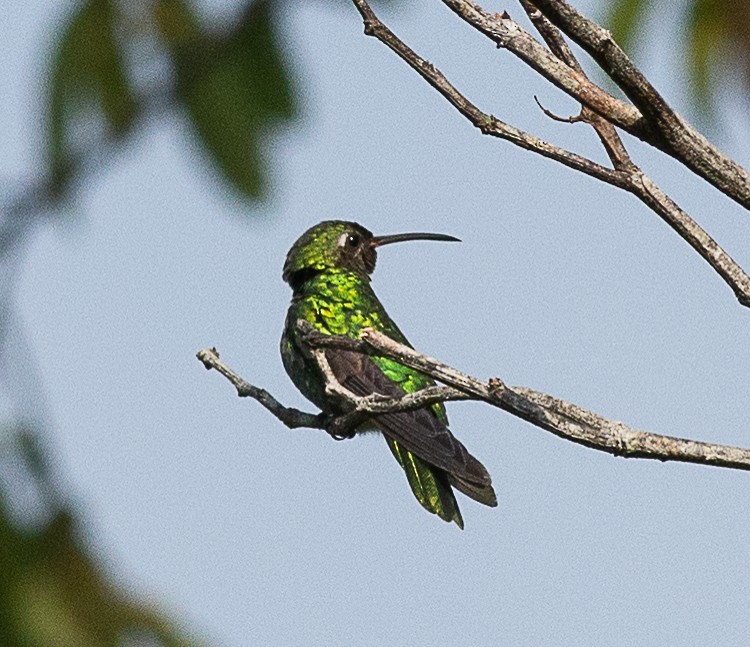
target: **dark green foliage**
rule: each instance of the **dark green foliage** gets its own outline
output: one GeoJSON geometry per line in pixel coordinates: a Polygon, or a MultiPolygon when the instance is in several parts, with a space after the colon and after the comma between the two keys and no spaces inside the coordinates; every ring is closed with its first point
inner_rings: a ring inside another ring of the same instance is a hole
{"type": "Polygon", "coordinates": [[[87,0],[79,4],[62,34],[53,57],[48,112],[49,177],[56,190],[63,191],[70,178],[79,157],[86,154],[86,145],[75,132],[100,130],[103,124],[106,136],[118,139],[132,132],[137,112],[137,100],[126,74],[122,53],[118,41],[119,12],[113,0],[87,0]]]}
{"type": "Polygon", "coordinates": [[[179,0],[169,0],[158,4],[167,6],[168,11],[160,11],[159,29],[165,45],[171,54],[177,79],[176,99],[185,109],[199,140],[225,178],[243,194],[257,198],[262,197],[267,183],[267,174],[261,148],[269,125],[279,121],[287,121],[296,117],[296,105],[291,75],[279,47],[274,28],[273,1],[263,0],[248,5],[238,22],[229,33],[216,37],[202,31],[187,5],[179,0]]]}
{"type": "Polygon", "coordinates": [[[689,77],[694,98],[697,106],[705,116],[712,116],[715,108],[714,83],[712,78],[717,76],[717,66],[721,61],[720,52],[722,47],[726,47],[730,38],[727,21],[727,12],[723,2],[716,0],[695,0],[688,8],[686,27],[687,63],[690,73],[689,77]]]}
{"type": "Polygon", "coordinates": [[[14,511],[4,491],[0,489],[0,644],[4,647],[120,647],[124,637],[137,635],[149,638],[148,644],[170,647],[196,647],[197,643],[178,632],[152,609],[141,605],[116,586],[93,557],[85,550],[74,512],[56,493],[39,440],[38,430],[25,428],[0,429],[6,440],[5,452],[15,451],[14,462],[25,469],[29,483],[36,491],[43,519],[32,522],[22,510],[14,511]]]}
{"type": "Polygon", "coordinates": [[[616,0],[611,2],[609,12],[605,24],[611,31],[615,39],[621,47],[627,51],[632,51],[637,30],[641,26],[644,15],[644,8],[647,3],[646,0],[616,0]]]}
{"type": "Polygon", "coordinates": [[[115,0],[87,0],[77,6],[55,50],[48,104],[49,179],[57,195],[63,195],[77,173],[96,155],[100,156],[146,123],[145,114],[153,103],[152,92],[187,117],[198,140],[224,179],[247,198],[263,198],[269,179],[263,153],[271,125],[292,120],[297,116],[296,93],[288,61],[280,47],[275,28],[279,2],[264,0],[249,2],[237,21],[221,33],[214,33],[200,22],[188,0],[160,0],[148,6],[149,16],[120,11],[115,0]],[[132,71],[126,63],[125,52],[144,47],[144,37],[153,39],[172,63],[173,79],[165,79],[144,93],[137,91],[132,71]]]}

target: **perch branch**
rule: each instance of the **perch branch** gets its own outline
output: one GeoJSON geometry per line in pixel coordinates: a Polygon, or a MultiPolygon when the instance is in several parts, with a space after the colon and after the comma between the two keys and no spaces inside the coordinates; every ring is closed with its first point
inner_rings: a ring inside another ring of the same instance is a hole
{"type": "Polygon", "coordinates": [[[195,356],[202,362],[207,370],[214,369],[224,376],[235,388],[239,397],[249,397],[257,401],[289,428],[305,427],[310,428],[324,428],[321,416],[303,412],[293,408],[286,407],[279,402],[266,390],[253,385],[246,381],[228,366],[220,360],[218,351],[214,348],[200,350],[195,356]]]}
{"type": "MultiPolygon", "coordinates": [[[[373,329],[364,329],[361,340],[313,334],[306,339],[308,344],[319,347],[343,348],[367,354],[389,357],[467,395],[472,400],[480,400],[504,410],[564,439],[615,455],[627,457],[695,463],[750,471],[750,449],[741,448],[689,440],[640,431],[544,393],[524,387],[508,387],[498,378],[482,381],[461,372],[396,341],[373,329]]],[[[300,322],[301,329],[309,330],[308,326],[300,322]]]]}
{"type": "Polygon", "coordinates": [[[203,349],[196,356],[209,369],[215,369],[227,378],[235,387],[239,396],[254,398],[289,428],[304,427],[323,430],[336,438],[351,437],[356,426],[377,415],[421,408],[439,402],[455,400],[474,400],[486,402],[564,439],[618,456],[695,463],[750,471],[750,449],[694,441],[640,431],[544,393],[526,387],[508,387],[498,378],[482,381],[400,343],[373,329],[365,329],[360,339],[320,334],[301,319],[298,323],[304,342],[311,350],[327,379],[327,386],[342,402],[342,414],[312,414],[283,406],[265,390],[250,384],[222,362],[215,349],[203,349]],[[374,394],[364,397],[353,394],[335,380],[325,358],[324,348],[343,349],[360,353],[388,357],[427,375],[446,386],[434,386],[395,398],[374,394]]]}
{"type": "Polygon", "coordinates": [[[353,429],[374,415],[419,409],[440,402],[471,399],[463,392],[448,386],[434,386],[397,398],[393,398],[376,394],[364,397],[357,396],[340,384],[333,375],[323,352],[314,348],[312,352],[325,375],[327,391],[342,401],[342,406],[345,412],[340,415],[314,414],[284,406],[267,391],[248,382],[227,365],[220,360],[218,351],[214,348],[199,350],[196,356],[208,370],[214,369],[226,378],[235,388],[239,397],[249,397],[257,401],[288,428],[307,428],[323,430],[338,439],[351,437],[353,429]]]}

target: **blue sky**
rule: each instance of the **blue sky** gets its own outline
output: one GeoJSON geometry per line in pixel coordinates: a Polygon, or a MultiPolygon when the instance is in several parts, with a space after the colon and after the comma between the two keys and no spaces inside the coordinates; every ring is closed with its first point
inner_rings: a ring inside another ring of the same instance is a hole
{"type": "MultiPolygon", "coordinates": [[[[652,213],[623,193],[478,133],[379,42],[365,38],[353,7],[307,3],[281,24],[303,93],[305,120],[274,141],[274,200],[261,207],[243,204],[217,180],[177,115],[156,118],[143,135],[93,175],[58,224],[40,227],[29,245],[18,290],[19,312],[39,371],[53,432],[51,440],[68,488],[81,503],[100,554],[125,586],[163,606],[197,636],[214,645],[614,645],[744,645],[750,629],[750,476],[741,472],[622,459],[575,446],[487,406],[468,402],[448,406],[454,432],[492,474],[500,505],[490,510],[461,497],[465,532],[422,511],[383,441],[373,435],[338,444],[317,430],[288,431],[257,404],[238,400],[227,382],[202,368],[193,355],[200,347],[216,346],[231,366],[287,403],[312,410],[284,374],[277,346],[290,294],[280,275],[286,250],[304,229],[325,218],[355,219],[377,233],[430,230],[462,237],[462,245],[413,244],[382,249],[372,285],[415,347],[480,377],[499,376],[510,384],[532,386],[648,431],[749,447],[750,346],[747,342],[749,315],[705,264],[652,213]]],[[[385,15],[398,34],[439,67],[488,112],[555,142],[603,159],[592,132],[546,120],[533,102],[534,93],[555,112],[573,112],[576,106],[435,3],[420,2],[385,15]]],[[[40,137],[39,80],[50,35],[71,3],[41,2],[11,7],[0,25],[2,174],[9,181],[35,176],[40,137]]],[[[634,157],[746,267],[750,268],[749,215],[669,161],[629,141],[634,157]]],[[[668,24],[644,61],[659,87],[685,112],[668,24]]],[[[740,162],[747,162],[746,104],[732,96],[721,108],[726,127],[716,140],[740,162]]],[[[521,16],[518,6],[487,6],[521,16]]]]}

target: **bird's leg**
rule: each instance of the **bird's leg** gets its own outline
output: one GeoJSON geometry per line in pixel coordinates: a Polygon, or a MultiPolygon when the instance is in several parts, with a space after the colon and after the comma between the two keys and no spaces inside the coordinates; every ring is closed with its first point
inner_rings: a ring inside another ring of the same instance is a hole
{"type": "Polygon", "coordinates": [[[317,415],[322,427],[333,439],[338,440],[352,439],[356,434],[356,427],[367,417],[358,412],[351,412],[348,414],[335,414],[323,412],[317,415]]]}

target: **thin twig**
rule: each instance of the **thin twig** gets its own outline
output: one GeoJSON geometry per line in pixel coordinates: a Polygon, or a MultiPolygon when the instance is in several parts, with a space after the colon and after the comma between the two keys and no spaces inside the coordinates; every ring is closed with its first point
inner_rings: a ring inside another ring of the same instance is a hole
{"type": "MultiPolygon", "coordinates": [[[[595,130],[615,169],[631,172],[638,170],[633,163],[613,124],[587,106],[582,104],[580,117],[582,121],[590,124],[595,130]]],[[[531,0],[519,0],[524,9],[537,30],[550,48],[553,54],[578,73],[588,78],[580,64],[560,32],[538,9],[531,0]]]]}
{"type": "Polygon", "coordinates": [[[574,115],[565,117],[556,114],[544,106],[536,95],[533,96],[535,102],[542,112],[549,118],[560,123],[575,124],[584,121],[582,114],[574,115]]]}
{"type": "Polygon", "coordinates": [[[265,390],[249,383],[219,359],[219,352],[214,348],[200,350],[196,355],[208,370],[214,369],[228,379],[236,389],[238,397],[249,397],[256,400],[288,427],[293,428],[305,427],[309,428],[324,429],[322,418],[318,415],[308,413],[292,408],[286,407],[280,403],[269,393],[265,390]]]}
{"type": "Polygon", "coordinates": [[[239,397],[253,398],[290,429],[297,428],[307,428],[324,430],[336,439],[352,437],[355,427],[376,415],[415,410],[441,402],[471,399],[465,393],[448,386],[434,386],[397,398],[393,398],[376,394],[364,397],[355,395],[338,382],[331,371],[323,351],[313,348],[313,354],[325,374],[327,391],[339,399],[345,412],[339,415],[315,414],[284,406],[267,391],[248,382],[221,360],[215,347],[199,350],[196,356],[208,370],[214,369],[226,378],[235,388],[239,397]]]}
{"type": "MultiPolygon", "coordinates": [[[[750,278],[742,269],[705,231],[645,174],[632,160],[615,127],[603,117],[582,105],[581,119],[593,127],[616,169],[628,173],[631,179],[631,186],[628,190],[655,212],[702,256],[733,290],[739,302],[743,305],[750,307],[750,278]]],[[[533,0],[519,0],[525,11],[552,51],[569,66],[585,76],[583,69],[559,31],[539,10],[533,0]]],[[[557,120],[561,120],[550,113],[537,101],[544,113],[557,120]]]]}
{"type": "MultiPolygon", "coordinates": [[[[606,121],[590,102],[577,96],[584,105],[595,112],[586,113],[587,119],[595,128],[615,168],[610,169],[584,157],[556,146],[518,129],[484,112],[469,100],[436,68],[418,55],[379,20],[366,0],[352,0],[363,19],[365,33],[383,42],[443,96],[467,119],[482,132],[509,141],[518,146],[559,162],[567,166],[631,193],[657,213],[664,221],[698,252],[730,287],[742,305],[750,307],[750,277],[706,231],[653,183],[630,159],[612,124],[606,121]]],[[[485,12],[473,3],[462,0],[442,0],[454,8],[469,8],[488,24],[512,22],[509,18],[485,12]]],[[[545,60],[554,59],[557,67],[564,67],[568,74],[575,74],[578,81],[596,87],[583,74],[555,56],[524,32],[544,54],[545,60]]],[[[608,116],[614,123],[616,118],[608,116]]]]}
{"type": "Polygon", "coordinates": [[[674,111],[614,40],[610,32],[587,18],[563,0],[533,0],[535,5],[555,24],[575,42],[591,55],[608,76],[615,82],[647,118],[660,139],[651,143],[672,156],[734,200],[750,210],[750,172],[725,155],[682,117],[674,111]]]}
{"type": "Polygon", "coordinates": [[[508,50],[569,95],[620,128],[671,156],[744,207],[750,210],[750,173],[723,153],[673,110],[613,39],[611,33],[584,16],[563,0],[529,0],[533,5],[552,23],[590,54],[603,70],[624,92],[634,105],[617,100],[547,50],[506,14],[495,14],[487,11],[471,0],[443,0],[444,4],[470,25],[485,35],[500,47],[508,50]]]}

